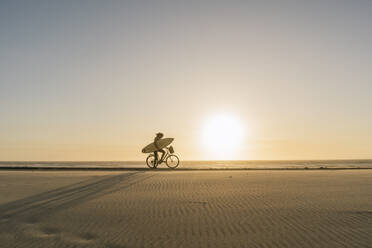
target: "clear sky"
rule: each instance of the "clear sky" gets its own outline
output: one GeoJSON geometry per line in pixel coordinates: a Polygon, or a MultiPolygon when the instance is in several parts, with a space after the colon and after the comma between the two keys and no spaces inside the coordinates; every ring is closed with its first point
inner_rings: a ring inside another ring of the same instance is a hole
{"type": "Polygon", "coordinates": [[[142,160],[146,156],[140,152],[143,146],[152,141],[155,133],[161,130],[168,137],[175,137],[174,148],[182,159],[217,159],[201,140],[205,133],[205,123],[214,116],[230,116],[238,122],[244,132],[234,155],[225,159],[317,159],[372,158],[372,1],[321,0],[317,1],[136,1],[3,1],[0,5],[0,160],[142,160]]]}

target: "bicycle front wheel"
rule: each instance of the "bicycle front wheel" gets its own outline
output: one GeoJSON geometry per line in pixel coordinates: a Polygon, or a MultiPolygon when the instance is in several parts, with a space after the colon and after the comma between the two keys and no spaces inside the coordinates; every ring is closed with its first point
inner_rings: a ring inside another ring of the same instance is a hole
{"type": "Polygon", "coordinates": [[[169,168],[174,169],[178,167],[179,163],[179,158],[175,155],[171,154],[173,155],[169,155],[166,159],[166,164],[169,168]]]}

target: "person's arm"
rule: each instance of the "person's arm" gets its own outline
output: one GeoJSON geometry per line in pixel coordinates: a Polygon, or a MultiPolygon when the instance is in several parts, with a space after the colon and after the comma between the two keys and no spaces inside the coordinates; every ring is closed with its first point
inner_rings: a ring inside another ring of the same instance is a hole
{"type": "Polygon", "coordinates": [[[158,140],[160,140],[156,137],[155,136],[154,142],[155,148],[158,150],[160,150],[158,144],[158,140]]]}

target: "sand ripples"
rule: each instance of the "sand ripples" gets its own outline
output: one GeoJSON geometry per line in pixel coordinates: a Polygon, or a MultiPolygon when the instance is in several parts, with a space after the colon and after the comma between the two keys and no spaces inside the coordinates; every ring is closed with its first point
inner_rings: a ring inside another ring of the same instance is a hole
{"type": "Polygon", "coordinates": [[[19,247],[107,247],[111,248],[128,247],[372,247],[372,192],[372,172],[275,171],[247,172],[155,172],[151,171],[108,175],[87,180],[82,182],[1,205],[0,224],[1,232],[0,237],[7,245],[15,244],[19,247]]]}

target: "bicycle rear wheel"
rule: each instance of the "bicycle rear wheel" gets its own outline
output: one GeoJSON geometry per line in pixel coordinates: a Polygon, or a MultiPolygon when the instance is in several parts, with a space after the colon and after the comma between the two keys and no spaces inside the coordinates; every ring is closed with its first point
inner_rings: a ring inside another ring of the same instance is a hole
{"type": "Polygon", "coordinates": [[[178,167],[179,163],[179,158],[175,155],[171,154],[173,155],[169,155],[166,159],[166,164],[169,168],[174,169],[178,167]]]}
{"type": "Polygon", "coordinates": [[[150,154],[146,159],[146,163],[149,168],[152,169],[156,168],[154,163],[155,161],[155,156],[152,154],[150,154]]]}

